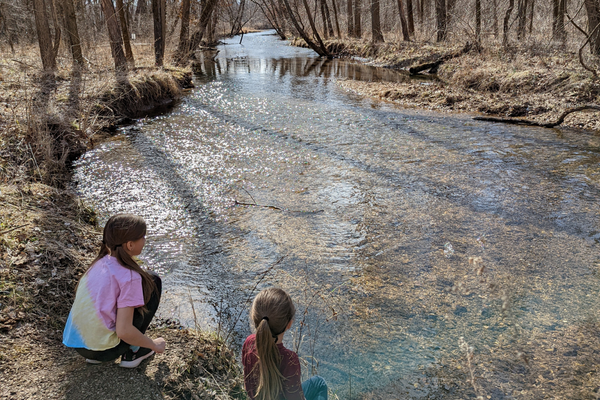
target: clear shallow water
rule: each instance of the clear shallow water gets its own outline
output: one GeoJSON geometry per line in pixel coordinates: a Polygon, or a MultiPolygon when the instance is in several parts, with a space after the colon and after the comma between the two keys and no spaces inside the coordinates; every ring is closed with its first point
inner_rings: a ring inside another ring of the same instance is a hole
{"type": "Polygon", "coordinates": [[[272,35],[261,33],[228,40],[212,62],[210,54],[195,67],[197,87],[169,114],[141,120],[78,160],[76,178],[81,196],[96,207],[104,220],[118,211],[143,215],[150,228],[142,259],[164,276],[165,292],[160,314],[192,323],[191,299],[201,325],[219,326],[240,342],[249,331],[245,303],[253,286],[280,285],[293,294],[299,312],[287,345],[294,348],[302,336],[299,352],[306,362],[305,373],[315,366],[343,398],[352,384],[352,393],[381,387],[399,379],[410,388],[423,369],[443,358],[458,354],[459,336],[480,352],[503,348],[517,336],[543,335],[597,318],[600,258],[600,138],[585,133],[487,124],[464,117],[403,110],[344,92],[336,84],[336,79],[397,80],[408,79],[392,71],[335,60],[329,62],[315,58],[310,50],[285,46],[272,35]],[[485,270],[477,276],[480,265],[469,264],[469,257],[481,257],[485,270]],[[240,205],[235,202],[275,206],[281,209],[240,205]],[[283,260],[265,276],[261,274],[283,256],[283,260]]]}

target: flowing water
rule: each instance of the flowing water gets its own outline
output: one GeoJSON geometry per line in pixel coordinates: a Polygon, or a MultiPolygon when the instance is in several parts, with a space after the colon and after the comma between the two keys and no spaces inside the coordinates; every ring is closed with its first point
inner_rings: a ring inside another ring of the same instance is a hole
{"type": "Polygon", "coordinates": [[[196,87],[166,115],[143,119],[82,157],[76,164],[76,180],[81,197],[96,207],[103,223],[112,213],[127,212],[142,215],[150,225],[142,260],[163,275],[165,291],[160,316],[193,323],[192,301],[199,325],[216,327],[240,344],[249,330],[246,300],[259,288],[275,285],[288,289],[298,306],[296,321],[286,343],[305,360],[305,374],[317,370],[342,398],[400,381],[411,387],[421,372],[445,357],[458,356],[460,336],[478,352],[504,348],[516,336],[546,335],[584,322],[597,321],[600,259],[600,138],[584,132],[520,127],[472,121],[469,117],[405,110],[345,92],[335,82],[340,79],[399,81],[408,78],[400,73],[339,60],[327,61],[316,58],[310,50],[290,47],[265,32],[228,40],[217,54],[208,55],[195,67],[196,87]]]}

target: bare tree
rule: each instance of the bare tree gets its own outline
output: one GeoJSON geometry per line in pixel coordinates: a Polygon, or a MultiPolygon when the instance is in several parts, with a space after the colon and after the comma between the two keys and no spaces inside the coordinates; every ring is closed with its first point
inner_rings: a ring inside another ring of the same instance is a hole
{"type": "Polygon", "coordinates": [[[75,66],[84,66],[84,61],[81,46],[77,22],[74,6],[72,0],[62,0],[58,2],[59,13],[62,15],[63,20],[63,24],[68,38],[70,50],[73,60],[75,66]]]}
{"type": "Polygon", "coordinates": [[[354,0],[354,36],[358,38],[362,37],[361,24],[361,0],[354,0]]]}
{"type": "Polygon", "coordinates": [[[506,11],[503,23],[503,46],[507,47],[508,43],[508,34],[510,17],[514,8],[514,0],[509,0],[509,5],[506,11]]]}
{"type": "Polygon", "coordinates": [[[286,40],[285,27],[285,18],[282,12],[280,4],[270,0],[252,0],[253,3],[257,5],[263,14],[270,24],[276,31],[282,40],[286,40]]]}
{"type": "Polygon", "coordinates": [[[195,50],[200,46],[213,12],[217,3],[217,0],[206,0],[201,13],[197,28],[193,34],[190,40],[190,46],[187,52],[186,58],[192,57],[195,50]]]}
{"type": "Polygon", "coordinates": [[[303,0],[304,7],[307,13],[307,17],[313,33],[313,37],[315,37],[316,43],[309,36],[304,29],[299,15],[295,14],[288,0],[282,0],[285,6],[290,20],[299,34],[307,44],[307,45],[321,56],[330,58],[331,56],[329,52],[323,43],[321,38],[316,28],[310,9],[306,0],[303,0]]]}
{"type": "Polygon", "coordinates": [[[43,68],[46,71],[52,71],[56,69],[56,56],[59,48],[61,32],[56,23],[55,25],[55,30],[54,39],[51,34],[47,8],[45,0],[35,0],[33,1],[36,28],[43,68]]]}
{"type": "Polygon", "coordinates": [[[130,37],[128,27],[127,19],[125,14],[125,10],[123,0],[116,0],[117,12],[119,16],[120,25],[122,34],[125,52],[126,59],[130,66],[133,67],[135,63],[133,54],[130,42],[130,37]]]}
{"type": "Polygon", "coordinates": [[[121,32],[113,4],[111,0],[101,0],[102,10],[104,14],[106,26],[107,26],[109,36],[111,51],[115,64],[115,68],[117,72],[125,72],[128,70],[126,57],[123,50],[121,32]]]}
{"type": "Polygon", "coordinates": [[[475,34],[477,42],[481,42],[481,0],[475,0],[475,34]]]}
{"type": "Polygon", "coordinates": [[[492,14],[493,24],[492,22],[493,27],[494,37],[498,38],[499,33],[498,22],[497,1],[498,0],[493,0],[492,3],[492,14]]]}
{"type": "Polygon", "coordinates": [[[162,67],[164,63],[164,58],[166,42],[166,7],[165,0],[152,0],[153,23],[154,29],[154,39],[155,61],[156,66],[162,67]]]}
{"type": "Polygon", "coordinates": [[[337,36],[340,38],[341,38],[341,33],[338,18],[338,8],[335,0],[332,0],[332,4],[333,8],[334,19],[336,27],[337,36]]]}
{"type": "Polygon", "coordinates": [[[403,0],[397,0],[400,21],[401,23],[401,28],[404,42],[405,41],[410,41],[410,37],[407,23],[405,15],[404,10],[403,0]]]}
{"type": "Polygon", "coordinates": [[[375,43],[380,43],[384,42],[383,35],[381,31],[380,14],[380,4],[379,0],[371,0],[371,15],[372,37],[372,41],[375,43]]]}
{"type": "Polygon", "coordinates": [[[413,1],[411,0],[407,0],[407,19],[409,35],[411,36],[414,35],[414,29],[415,31],[414,24],[414,20],[413,1]]]}
{"type": "Polygon", "coordinates": [[[354,34],[353,13],[353,0],[347,0],[347,33],[349,37],[352,37],[354,34]]]}
{"type": "Polygon", "coordinates": [[[182,55],[186,53],[189,46],[189,35],[190,13],[191,4],[190,0],[182,0],[181,17],[181,24],[179,41],[178,48],[176,52],[176,58],[178,58],[182,55]]]}
{"type": "Polygon", "coordinates": [[[437,29],[437,41],[440,42],[446,39],[447,20],[447,16],[446,1],[444,0],[435,0],[436,25],[437,29]]]}
{"type": "Polygon", "coordinates": [[[588,18],[588,26],[590,49],[592,55],[600,56],[600,0],[586,0],[584,2],[588,18]]]}
{"type": "Polygon", "coordinates": [[[553,14],[552,35],[553,39],[560,41],[564,43],[566,40],[565,17],[567,4],[566,0],[553,0],[553,14]]]}

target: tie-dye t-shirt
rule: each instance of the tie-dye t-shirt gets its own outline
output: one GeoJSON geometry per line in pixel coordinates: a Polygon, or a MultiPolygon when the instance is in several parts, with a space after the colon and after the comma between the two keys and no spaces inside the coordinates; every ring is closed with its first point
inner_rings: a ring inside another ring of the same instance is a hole
{"type": "Polygon", "coordinates": [[[136,272],[124,267],[113,257],[107,255],[95,263],[80,280],[76,294],[75,300],[67,321],[63,335],[63,342],[66,346],[74,348],[85,348],[90,350],[99,351],[110,349],[118,345],[120,341],[116,333],[116,314],[118,308],[139,307],[144,305],[144,300],[141,276],[136,272]]]}

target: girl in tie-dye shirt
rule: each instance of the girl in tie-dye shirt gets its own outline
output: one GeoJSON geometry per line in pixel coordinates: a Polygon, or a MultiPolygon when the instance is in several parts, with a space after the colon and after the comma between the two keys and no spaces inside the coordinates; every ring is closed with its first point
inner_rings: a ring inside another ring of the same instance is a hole
{"type": "Polygon", "coordinates": [[[155,353],[162,353],[165,348],[165,342],[163,338],[151,339],[144,334],[159,305],[161,292],[161,280],[155,272],[143,270],[132,257],[139,255],[145,245],[146,223],[141,217],[127,214],[120,214],[110,218],[104,228],[102,247],[97,258],[93,262],[78,284],[75,300],[67,321],[63,335],[63,343],[85,357],[87,362],[93,364],[114,360],[121,356],[120,366],[129,368],[136,367],[141,361],[155,353]]]}

